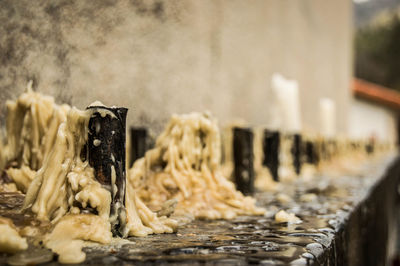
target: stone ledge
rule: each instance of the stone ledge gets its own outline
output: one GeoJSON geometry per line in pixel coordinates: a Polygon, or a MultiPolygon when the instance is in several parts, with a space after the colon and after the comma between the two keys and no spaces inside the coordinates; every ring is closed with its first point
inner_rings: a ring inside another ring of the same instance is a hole
{"type": "MultiPolygon", "coordinates": [[[[113,264],[132,263],[136,265],[149,264],[218,264],[241,265],[252,263],[270,264],[351,265],[384,265],[390,254],[397,224],[395,209],[399,203],[397,190],[400,174],[400,158],[390,157],[361,169],[362,174],[358,176],[344,176],[333,178],[323,176],[315,178],[313,182],[303,182],[299,180],[291,184],[285,184],[283,190],[288,197],[286,202],[277,201],[277,193],[256,193],[259,204],[267,207],[267,214],[263,217],[240,217],[230,221],[195,221],[180,228],[176,234],[154,235],[140,238],[136,237],[129,238],[130,242],[121,242],[108,246],[97,246],[85,248],[87,258],[84,264],[113,264]],[[281,209],[294,213],[304,221],[300,224],[276,223],[273,218],[274,214],[281,209]],[[306,193],[313,193],[317,196],[311,202],[300,202],[301,196],[306,193]]],[[[11,217],[18,224],[24,224],[23,219],[15,210],[21,203],[21,195],[0,194],[0,215],[11,217]]],[[[33,257],[46,251],[38,249],[31,249],[27,252],[10,256],[0,253],[0,263],[12,262],[27,256],[33,257]]],[[[47,264],[55,264],[57,259],[47,255],[47,264]]]]}

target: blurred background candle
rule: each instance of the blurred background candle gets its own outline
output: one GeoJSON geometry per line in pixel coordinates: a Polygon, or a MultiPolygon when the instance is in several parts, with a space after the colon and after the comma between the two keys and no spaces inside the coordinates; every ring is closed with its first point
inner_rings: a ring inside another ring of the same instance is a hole
{"type": "Polygon", "coordinates": [[[336,130],[336,108],[335,103],[332,99],[328,98],[321,98],[319,102],[320,118],[320,131],[322,135],[323,136],[327,138],[332,138],[335,136],[336,130]]]}
{"type": "Polygon", "coordinates": [[[277,107],[279,110],[279,116],[281,117],[280,126],[282,131],[288,133],[299,133],[301,130],[301,118],[299,96],[299,89],[298,84],[296,80],[290,80],[285,78],[280,74],[274,73],[272,77],[272,88],[276,97],[277,107]]]}

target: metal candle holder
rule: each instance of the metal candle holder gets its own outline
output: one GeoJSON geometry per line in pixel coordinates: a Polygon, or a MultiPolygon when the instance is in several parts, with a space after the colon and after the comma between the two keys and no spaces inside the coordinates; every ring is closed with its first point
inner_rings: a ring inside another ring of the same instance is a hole
{"type": "Polygon", "coordinates": [[[253,134],[250,128],[239,128],[235,127],[237,128],[233,128],[233,146],[234,168],[234,178],[236,185],[237,189],[246,194],[252,194],[254,191],[254,179],[253,156],[253,134]]]}
{"type": "Polygon", "coordinates": [[[293,134],[292,139],[293,140],[292,145],[291,151],[293,158],[293,166],[297,175],[299,175],[301,171],[302,162],[301,159],[302,151],[301,147],[302,139],[300,134],[293,134]]]}
{"type": "Polygon", "coordinates": [[[277,181],[279,180],[278,172],[279,166],[279,160],[280,138],[280,133],[277,131],[264,130],[263,143],[263,156],[264,154],[263,162],[263,166],[267,167],[269,169],[274,180],[277,181]]]}
{"type": "Polygon", "coordinates": [[[89,127],[87,147],[89,163],[94,169],[95,178],[110,192],[112,197],[110,219],[113,235],[119,235],[123,234],[123,227],[126,223],[125,196],[126,179],[125,152],[125,142],[126,136],[125,132],[127,108],[110,108],[102,106],[91,106],[86,109],[92,110],[92,114],[89,121],[89,127]]]}
{"type": "Polygon", "coordinates": [[[131,139],[130,160],[129,164],[131,168],[135,161],[143,157],[144,157],[145,153],[147,149],[147,138],[148,132],[146,128],[140,127],[131,127],[130,130],[131,139]]]}

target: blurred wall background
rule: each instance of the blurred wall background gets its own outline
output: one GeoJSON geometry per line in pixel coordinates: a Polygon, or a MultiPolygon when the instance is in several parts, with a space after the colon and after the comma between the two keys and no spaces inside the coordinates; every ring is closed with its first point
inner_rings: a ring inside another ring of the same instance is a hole
{"type": "Polygon", "coordinates": [[[349,137],[355,139],[367,139],[372,137],[381,140],[388,141],[395,144],[397,140],[397,125],[398,121],[397,116],[397,112],[395,112],[391,109],[375,103],[358,99],[352,99],[349,116],[349,137]]]}
{"type": "Polygon", "coordinates": [[[395,143],[398,138],[399,133],[400,93],[400,0],[353,0],[355,4],[353,8],[355,25],[354,36],[354,75],[356,78],[353,84],[353,89],[357,97],[352,99],[351,104],[349,120],[349,136],[353,138],[368,137],[375,137],[381,140],[387,140],[395,143]]]}
{"type": "Polygon", "coordinates": [[[82,108],[97,99],[108,105],[129,106],[128,124],[140,126],[148,126],[158,133],[172,113],[209,110],[224,124],[238,118],[248,121],[250,125],[267,125],[271,119],[271,92],[270,81],[272,73],[279,72],[285,76],[299,81],[303,124],[307,128],[317,130],[319,126],[319,97],[330,97],[336,101],[338,131],[346,132],[351,96],[349,86],[352,75],[352,2],[347,0],[324,1],[318,0],[201,0],[137,0],[57,1],[1,0],[0,5],[0,101],[1,110],[0,120],[4,121],[6,99],[13,99],[25,89],[28,80],[32,79],[37,90],[55,96],[58,102],[66,102],[82,108]]]}

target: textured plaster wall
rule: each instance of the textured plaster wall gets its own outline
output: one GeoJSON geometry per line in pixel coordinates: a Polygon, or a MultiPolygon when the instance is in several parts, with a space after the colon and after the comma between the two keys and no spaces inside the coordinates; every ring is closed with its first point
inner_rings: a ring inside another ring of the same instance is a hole
{"type": "Polygon", "coordinates": [[[209,110],[224,124],[239,117],[254,125],[267,124],[272,120],[270,111],[271,101],[270,77],[275,70],[290,78],[298,79],[300,85],[302,116],[306,128],[318,129],[318,102],[320,97],[330,97],[337,101],[338,119],[338,129],[346,131],[350,96],[348,88],[352,70],[352,3],[347,0],[324,1],[318,0],[188,0],[98,0],[94,1],[62,0],[58,1],[0,0],[0,121],[5,115],[4,103],[6,99],[15,97],[23,91],[28,80],[32,79],[37,90],[54,95],[59,102],[67,102],[81,108],[98,99],[108,105],[129,106],[128,123],[140,126],[149,126],[158,133],[172,113],[209,110]]]}

